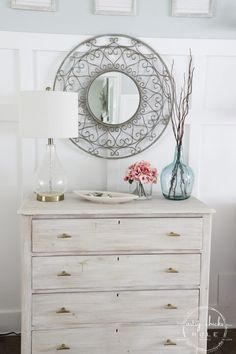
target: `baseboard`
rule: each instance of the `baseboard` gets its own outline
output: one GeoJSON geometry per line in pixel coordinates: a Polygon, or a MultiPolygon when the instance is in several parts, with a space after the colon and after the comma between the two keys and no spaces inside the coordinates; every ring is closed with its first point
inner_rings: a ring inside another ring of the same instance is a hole
{"type": "Polygon", "coordinates": [[[0,310],[0,333],[10,332],[12,331],[16,332],[20,332],[21,326],[20,324],[21,314],[20,310],[0,310]]]}

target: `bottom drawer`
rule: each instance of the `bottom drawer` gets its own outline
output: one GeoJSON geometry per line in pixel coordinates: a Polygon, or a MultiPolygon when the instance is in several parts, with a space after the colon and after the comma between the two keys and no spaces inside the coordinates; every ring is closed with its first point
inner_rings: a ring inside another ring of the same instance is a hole
{"type": "Polygon", "coordinates": [[[196,354],[196,349],[183,335],[183,326],[114,326],[110,327],[87,327],[65,330],[33,331],[32,340],[32,354],[53,354],[61,352],[65,352],[69,354],[125,354],[129,353],[134,354],[170,354],[196,354]]]}

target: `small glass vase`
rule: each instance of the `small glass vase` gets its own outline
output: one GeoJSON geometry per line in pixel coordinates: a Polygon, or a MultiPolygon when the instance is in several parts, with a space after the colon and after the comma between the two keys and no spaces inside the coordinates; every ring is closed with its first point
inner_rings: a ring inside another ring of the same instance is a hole
{"type": "Polygon", "coordinates": [[[192,192],[194,181],[194,174],[190,166],[184,163],[183,158],[183,152],[182,145],[176,147],[174,159],[172,163],[166,166],[163,170],[161,174],[161,186],[162,192],[165,198],[172,200],[183,200],[189,198],[192,192]]]}
{"type": "Polygon", "coordinates": [[[130,185],[130,192],[138,196],[138,200],[144,200],[151,199],[152,197],[152,183],[142,183],[139,181],[133,181],[130,185]]]}

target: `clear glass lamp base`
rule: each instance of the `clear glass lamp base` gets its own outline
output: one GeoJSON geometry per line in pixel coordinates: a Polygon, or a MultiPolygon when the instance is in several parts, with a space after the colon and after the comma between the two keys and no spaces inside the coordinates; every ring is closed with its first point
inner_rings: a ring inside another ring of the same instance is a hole
{"type": "Polygon", "coordinates": [[[59,160],[57,155],[55,146],[52,139],[48,139],[48,144],[46,147],[46,153],[43,160],[38,169],[35,175],[34,184],[34,190],[37,196],[37,200],[43,202],[56,202],[64,200],[64,194],[67,188],[67,178],[59,160]]]}

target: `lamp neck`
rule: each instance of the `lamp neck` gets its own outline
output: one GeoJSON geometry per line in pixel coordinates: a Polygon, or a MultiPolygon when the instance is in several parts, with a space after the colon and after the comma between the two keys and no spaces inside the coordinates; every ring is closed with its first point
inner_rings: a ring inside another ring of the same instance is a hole
{"type": "Polygon", "coordinates": [[[54,145],[54,141],[53,138],[48,138],[48,145],[54,145]]]}

